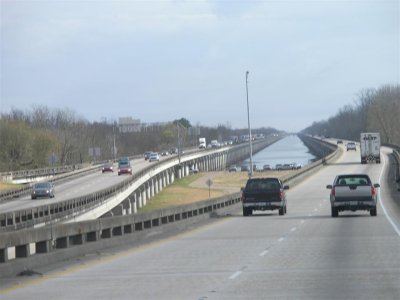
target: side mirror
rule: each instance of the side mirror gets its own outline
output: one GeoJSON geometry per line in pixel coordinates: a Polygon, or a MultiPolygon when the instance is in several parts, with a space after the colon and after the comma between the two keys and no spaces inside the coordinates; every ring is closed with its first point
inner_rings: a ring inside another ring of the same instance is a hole
{"type": "Polygon", "coordinates": [[[289,186],[288,185],[284,185],[284,190],[288,190],[289,188],[289,186]]]}
{"type": "Polygon", "coordinates": [[[376,183],[374,185],[375,188],[380,188],[380,184],[376,183]]]}
{"type": "Polygon", "coordinates": [[[242,187],[240,189],[242,193],[245,189],[245,187],[242,187]]]}
{"type": "Polygon", "coordinates": [[[327,185],[326,188],[328,189],[332,189],[333,188],[332,185],[327,185]]]}

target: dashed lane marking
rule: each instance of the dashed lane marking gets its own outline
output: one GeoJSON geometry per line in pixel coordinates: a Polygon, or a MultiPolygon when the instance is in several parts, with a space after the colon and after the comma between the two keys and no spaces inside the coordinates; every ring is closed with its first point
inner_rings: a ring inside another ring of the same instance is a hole
{"type": "Polygon", "coordinates": [[[232,280],[236,278],[242,274],[242,271],[238,271],[236,272],[229,277],[229,279],[233,279],[232,280]]]}

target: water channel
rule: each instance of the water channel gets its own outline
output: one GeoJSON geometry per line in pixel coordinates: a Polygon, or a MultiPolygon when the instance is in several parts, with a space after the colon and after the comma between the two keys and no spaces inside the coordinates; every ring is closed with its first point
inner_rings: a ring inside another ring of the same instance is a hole
{"type": "MultiPolygon", "coordinates": [[[[253,155],[253,164],[257,166],[257,168],[261,168],[265,165],[270,165],[273,169],[278,164],[285,164],[296,163],[302,166],[309,164],[315,159],[315,156],[310,153],[308,149],[299,138],[295,135],[290,135],[284,138],[253,155]]],[[[243,161],[241,165],[250,165],[250,158],[243,161]]]]}

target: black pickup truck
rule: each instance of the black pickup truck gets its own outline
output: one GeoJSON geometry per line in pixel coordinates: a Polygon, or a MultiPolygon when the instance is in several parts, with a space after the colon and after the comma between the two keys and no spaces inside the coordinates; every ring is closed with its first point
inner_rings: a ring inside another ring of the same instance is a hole
{"type": "Polygon", "coordinates": [[[252,214],[256,210],[279,210],[279,215],[283,215],[287,212],[286,205],[287,203],[285,190],[289,189],[289,186],[283,185],[282,181],[278,178],[253,178],[248,180],[246,185],[244,189],[242,189],[242,194],[243,216],[247,216],[252,214]]]}

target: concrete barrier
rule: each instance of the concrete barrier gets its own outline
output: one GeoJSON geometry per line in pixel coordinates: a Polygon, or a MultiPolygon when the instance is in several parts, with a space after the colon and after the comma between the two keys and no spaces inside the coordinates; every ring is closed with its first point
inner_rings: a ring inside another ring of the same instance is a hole
{"type": "Polygon", "coordinates": [[[30,269],[50,263],[82,255],[98,250],[130,242],[147,236],[152,229],[163,230],[168,230],[177,226],[187,226],[187,224],[210,218],[213,213],[229,207],[236,207],[240,202],[240,193],[236,194],[199,202],[189,205],[179,206],[143,214],[121,216],[67,224],[59,224],[35,229],[31,228],[21,231],[0,233],[0,277],[9,277],[17,274],[25,269],[30,269]]]}

